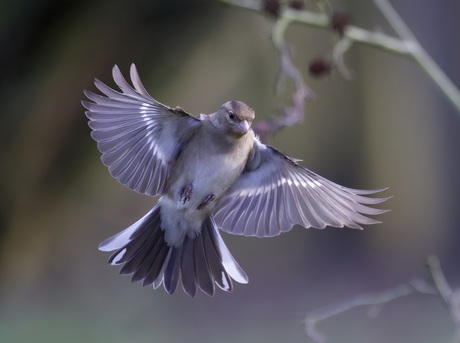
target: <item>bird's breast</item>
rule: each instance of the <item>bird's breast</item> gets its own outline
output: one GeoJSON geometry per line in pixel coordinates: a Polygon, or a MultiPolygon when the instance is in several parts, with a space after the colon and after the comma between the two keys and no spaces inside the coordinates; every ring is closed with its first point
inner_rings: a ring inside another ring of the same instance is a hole
{"type": "Polygon", "coordinates": [[[232,155],[221,153],[208,154],[204,151],[196,152],[192,155],[188,156],[184,156],[183,163],[178,163],[171,178],[173,181],[167,193],[169,197],[176,200],[178,204],[178,208],[204,209],[203,202],[212,195],[215,202],[219,199],[237,179],[241,173],[244,167],[245,160],[241,160],[232,155]]]}

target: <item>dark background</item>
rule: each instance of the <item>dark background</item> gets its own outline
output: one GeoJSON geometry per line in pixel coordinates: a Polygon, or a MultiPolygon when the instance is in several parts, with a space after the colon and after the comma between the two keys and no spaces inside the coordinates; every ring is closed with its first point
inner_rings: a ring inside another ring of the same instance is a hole
{"type": "MultiPolygon", "coordinates": [[[[96,90],[92,83],[94,76],[112,85],[111,68],[117,63],[127,75],[130,63],[135,62],[148,91],[159,101],[197,113],[213,113],[225,100],[240,99],[255,108],[258,118],[269,117],[282,103],[273,93],[278,59],[269,39],[271,22],[266,16],[210,1],[108,1],[8,0],[0,6],[0,342],[307,342],[301,320],[309,310],[363,293],[375,292],[426,274],[423,263],[428,254],[437,254],[453,287],[459,284],[460,195],[460,115],[417,64],[409,59],[361,46],[347,54],[347,64],[355,71],[354,81],[345,81],[337,74],[320,81],[307,77],[309,59],[329,52],[336,38],[330,32],[298,26],[289,28],[287,38],[294,45],[295,61],[318,96],[307,104],[304,123],[279,133],[271,143],[291,155],[302,159],[307,167],[336,182],[354,188],[391,187],[383,194],[394,197],[381,207],[393,210],[379,217],[384,223],[361,231],[346,229],[305,230],[299,227],[272,240],[223,235],[226,243],[251,280],[248,285],[237,285],[231,294],[220,292],[211,299],[202,293],[192,300],[179,291],[174,296],[130,283],[128,277],[118,277],[117,269],[106,265],[107,255],[96,250],[99,242],[133,223],[157,201],[133,192],[116,183],[101,162],[80,103],[83,88],[96,90]]],[[[367,318],[365,309],[357,309],[322,323],[318,328],[328,334],[331,342],[441,342],[449,340],[455,327],[438,297],[412,296],[388,304],[376,319],[367,318]]],[[[456,84],[460,85],[459,2],[403,0],[394,4],[422,44],[456,84]]],[[[350,12],[356,25],[393,33],[369,0],[332,2],[337,8],[350,12]]]]}

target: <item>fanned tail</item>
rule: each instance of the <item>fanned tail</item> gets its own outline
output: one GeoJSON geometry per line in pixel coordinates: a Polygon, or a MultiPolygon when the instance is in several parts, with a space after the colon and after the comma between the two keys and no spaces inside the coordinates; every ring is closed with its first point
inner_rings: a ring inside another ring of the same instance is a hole
{"type": "Polygon", "coordinates": [[[157,289],[162,283],[169,294],[174,294],[180,279],[184,290],[191,298],[195,295],[198,288],[210,296],[215,293],[215,285],[224,290],[230,292],[233,288],[232,279],[239,283],[247,283],[249,279],[230,253],[218,232],[216,225],[212,217],[207,218],[203,223],[200,234],[194,238],[186,236],[182,244],[178,247],[169,246],[164,239],[164,231],[161,227],[160,205],[156,206],[137,222],[121,232],[100,244],[99,249],[103,251],[115,251],[108,260],[113,265],[121,265],[120,274],[132,274],[132,282],[143,280],[143,286],[152,285],[157,289]]]}

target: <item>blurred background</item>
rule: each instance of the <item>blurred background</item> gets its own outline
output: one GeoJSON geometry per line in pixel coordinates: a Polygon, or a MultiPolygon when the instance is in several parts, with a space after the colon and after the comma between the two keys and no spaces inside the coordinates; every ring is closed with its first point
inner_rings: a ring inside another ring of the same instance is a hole
{"type": "MultiPolygon", "coordinates": [[[[80,103],[83,89],[95,90],[93,77],[112,85],[111,68],[117,63],[125,74],[134,61],[149,92],[159,101],[197,113],[212,113],[226,100],[239,99],[253,106],[259,119],[271,116],[284,103],[273,93],[278,61],[270,40],[271,19],[264,15],[224,5],[217,1],[158,0],[112,1],[5,0],[0,3],[0,337],[0,342],[303,342],[307,341],[302,321],[307,311],[364,293],[376,292],[427,274],[423,263],[428,254],[438,254],[448,279],[454,288],[459,285],[460,237],[460,122],[458,113],[418,65],[411,60],[358,45],[346,55],[347,64],[356,73],[353,81],[345,81],[336,73],[323,80],[308,78],[308,63],[312,57],[330,54],[335,38],[331,32],[294,25],[287,31],[287,39],[294,47],[296,63],[317,96],[306,104],[305,122],[278,134],[270,143],[303,162],[310,169],[338,183],[355,188],[389,188],[383,195],[394,197],[381,206],[392,210],[378,218],[384,222],[361,231],[346,229],[307,230],[297,227],[288,233],[268,240],[223,235],[228,247],[249,276],[249,285],[236,285],[232,293],[219,292],[212,298],[200,293],[192,300],[179,291],[174,296],[129,282],[129,276],[118,277],[118,269],[105,264],[109,255],[97,251],[98,243],[133,223],[155,204],[156,199],[134,193],[113,180],[101,162],[80,103]]],[[[455,327],[439,298],[415,295],[389,303],[375,320],[366,316],[366,309],[359,308],[321,323],[319,327],[332,342],[447,342],[455,327]]],[[[401,0],[393,4],[426,49],[456,85],[460,86],[459,1],[401,0]]],[[[335,8],[349,12],[355,25],[393,33],[369,0],[332,1],[335,8]]]]}

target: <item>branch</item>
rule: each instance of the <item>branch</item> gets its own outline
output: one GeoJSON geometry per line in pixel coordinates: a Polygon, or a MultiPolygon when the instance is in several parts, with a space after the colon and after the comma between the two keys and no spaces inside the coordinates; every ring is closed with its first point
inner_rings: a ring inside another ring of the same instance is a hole
{"type": "Polygon", "coordinates": [[[459,292],[453,292],[446,280],[438,259],[435,255],[427,258],[427,265],[429,274],[427,279],[416,279],[409,282],[388,289],[381,292],[362,295],[356,297],[339,303],[330,305],[311,311],[304,320],[307,336],[317,343],[325,343],[326,337],[317,330],[317,324],[321,321],[350,310],[359,306],[382,306],[395,299],[412,294],[438,295],[442,298],[456,326],[456,330],[453,337],[452,342],[460,342],[460,311],[459,292]]]}
{"type": "Polygon", "coordinates": [[[460,343],[460,289],[455,292],[452,290],[446,279],[442,269],[440,265],[439,259],[434,255],[428,257],[427,262],[427,267],[431,275],[433,281],[441,298],[443,299],[444,303],[448,309],[456,327],[456,337],[459,339],[455,341],[460,343]]]}
{"type": "Polygon", "coordinates": [[[431,57],[423,48],[416,38],[398,14],[387,0],[373,0],[375,5],[376,5],[389,23],[397,33],[405,42],[412,56],[439,87],[444,93],[460,113],[460,94],[458,89],[431,57]]]}
{"type": "Polygon", "coordinates": [[[288,76],[293,82],[296,89],[292,97],[292,104],[281,109],[279,115],[257,122],[253,127],[254,131],[258,134],[263,142],[266,141],[277,132],[288,126],[292,126],[300,122],[304,117],[304,100],[309,97],[313,97],[313,93],[306,85],[300,72],[292,61],[291,53],[289,47],[285,42],[284,36],[285,32],[291,21],[290,19],[282,18],[277,21],[272,30],[272,41],[279,54],[280,66],[277,83],[277,89],[279,89],[283,78],[288,76]]]}
{"type": "MultiPolygon", "coordinates": [[[[423,48],[387,0],[373,0],[375,4],[380,11],[400,37],[399,39],[380,32],[376,32],[350,25],[346,27],[342,39],[345,39],[350,46],[355,43],[366,45],[372,47],[394,54],[409,57],[415,60],[431,78],[456,108],[458,114],[460,115],[460,92],[454,84],[423,48]]],[[[281,13],[278,21],[283,20],[287,20],[291,23],[300,23],[311,27],[331,29],[331,24],[329,16],[325,13],[321,13],[304,10],[296,10],[289,8],[284,8],[281,13]]],[[[261,1],[247,0],[220,0],[225,3],[251,10],[261,11],[261,1]]]]}
{"type": "Polygon", "coordinates": [[[421,294],[436,295],[436,290],[426,280],[416,279],[411,281],[383,291],[376,293],[361,295],[356,297],[339,303],[326,306],[309,312],[304,321],[307,335],[309,337],[314,341],[319,343],[323,343],[326,341],[326,337],[317,330],[316,326],[318,322],[347,311],[359,306],[382,306],[387,303],[398,298],[412,294],[417,293],[421,294]]]}

